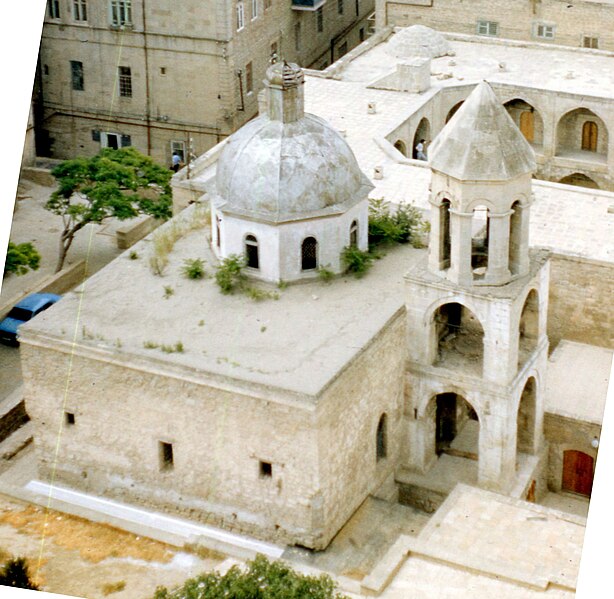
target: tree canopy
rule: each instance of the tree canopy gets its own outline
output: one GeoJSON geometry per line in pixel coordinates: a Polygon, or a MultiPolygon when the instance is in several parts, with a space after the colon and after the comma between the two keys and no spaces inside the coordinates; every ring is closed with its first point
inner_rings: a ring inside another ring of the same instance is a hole
{"type": "Polygon", "coordinates": [[[299,574],[281,561],[271,562],[263,555],[257,555],[255,559],[247,562],[247,570],[241,570],[236,564],[223,575],[217,572],[206,573],[189,580],[182,586],[171,591],[163,587],[157,589],[154,599],[216,599],[220,598],[251,599],[348,599],[336,591],[336,586],[332,579],[326,575],[316,577],[299,574]]]}
{"type": "Polygon", "coordinates": [[[36,270],[39,268],[41,256],[31,242],[17,244],[9,242],[4,269],[4,274],[11,273],[18,275],[24,275],[29,269],[36,270]]]}
{"type": "Polygon", "coordinates": [[[47,210],[62,216],[64,227],[61,235],[59,260],[56,271],[61,270],[66,255],[77,232],[89,223],[100,223],[112,217],[122,220],[132,218],[142,213],[165,219],[171,217],[171,201],[172,197],[170,185],[171,171],[157,164],[149,157],[143,155],[133,148],[129,147],[115,150],[107,148],[92,158],[78,158],[64,161],[51,171],[58,183],[58,189],[54,191],[45,206],[47,210]]]}

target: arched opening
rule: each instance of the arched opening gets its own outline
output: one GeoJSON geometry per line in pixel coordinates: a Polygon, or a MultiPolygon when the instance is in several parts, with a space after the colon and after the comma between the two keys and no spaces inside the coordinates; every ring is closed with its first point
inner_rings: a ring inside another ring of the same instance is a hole
{"type": "Polygon", "coordinates": [[[440,269],[444,270],[450,267],[451,263],[451,247],[450,224],[450,208],[451,204],[448,199],[443,199],[439,207],[440,233],[440,269]]]}
{"type": "Polygon", "coordinates": [[[471,264],[473,272],[474,280],[479,280],[484,278],[488,267],[489,239],[489,231],[490,227],[489,212],[488,208],[484,206],[478,206],[473,210],[472,225],[472,241],[471,264]]]}
{"type": "Polygon", "coordinates": [[[527,141],[536,146],[542,146],[543,142],[544,127],[542,118],[540,114],[532,105],[521,99],[516,98],[505,103],[504,106],[514,122],[518,127],[527,141]]]}
{"type": "Polygon", "coordinates": [[[591,496],[594,470],[594,458],[587,454],[576,450],[568,450],[563,452],[562,490],[583,495],[589,497],[591,496]]]}
{"type": "Polygon", "coordinates": [[[455,393],[440,393],[435,398],[435,446],[437,455],[445,454],[453,456],[477,460],[479,452],[479,422],[477,414],[470,404],[461,396],[455,393]]]}
{"type": "Polygon", "coordinates": [[[355,220],[351,223],[349,232],[350,242],[350,247],[357,247],[358,245],[358,222],[359,221],[355,220]]]}
{"type": "Polygon", "coordinates": [[[519,404],[517,419],[517,453],[535,454],[535,438],[536,398],[536,383],[534,377],[529,377],[522,392],[519,404]]]}
{"type": "Polygon", "coordinates": [[[413,158],[416,159],[426,160],[427,152],[426,144],[430,138],[430,123],[426,117],[423,117],[420,121],[416,130],[413,141],[413,158]],[[422,151],[419,150],[419,144],[422,144],[422,151]]]}
{"type": "Polygon", "coordinates": [[[381,415],[377,428],[376,435],[376,461],[379,461],[387,457],[387,416],[385,413],[381,415]]]}
{"type": "Polygon", "coordinates": [[[450,303],[440,306],[433,314],[433,328],[435,347],[433,353],[433,365],[440,367],[462,370],[468,374],[481,376],[483,363],[483,343],[484,333],[480,322],[468,308],[458,303],[450,303]]]}
{"type": "Polygon", "coordinates": [[[403,141],[399,139],[394,143],[394,147],[404,156],[407,157],[407,150],[406,145],[403,141]]]}
{"type": "Polygon", "coordinates": [[[313,237],[308,237],[303,240],[301,250],[301,267],[303,271],[305,271],[317,269],[318,262],[317,257],[317,240],[313,237]]]}
{"type": "Polygon", "coordinates": [[[448,123],[465,101],[460,101],[451,108],[448,113],[445,120],[445,123],[448,123]]]}
{"type": "Polygon", "coordinates": [[[246,236],[244,244],[245,246],[246,266],[255,269],[259,269],[259,248],[257,238],[252,234],[246,236]]]}
{"type": "Polygon", "coordinates": [[[562,178],[559,182],[563,184],[578,186],[594,189],[599,189],[599,185],[592,179],[586,175],[582,173],[573,173],[562,178]]]}
{"type": "Polygon", "coordinates": [[[567,113],[561,117],[557,126],[557,141],[556,156],[595,161],[604,163],[607,161],[608,133],[605,123],[591,110],[584,108],[578,108],[567,113]]]}
{"type": "Polygon", "coordinates": [[[509,240],[509,245],[508,266],[512,275],[518,274],[520,269],[520,254],[522,243],[522,208],[520,202],[516,200],[511,207],[509,240]]]}
{"type": "Polygon", "coordinates": [[[520,368],[523,365],[536,349],[539,335],[539,301],[537,291],[533,289],[529,293],[525,301],[521,314],[519,324],[519,333],[518,364],[520,368]]]}

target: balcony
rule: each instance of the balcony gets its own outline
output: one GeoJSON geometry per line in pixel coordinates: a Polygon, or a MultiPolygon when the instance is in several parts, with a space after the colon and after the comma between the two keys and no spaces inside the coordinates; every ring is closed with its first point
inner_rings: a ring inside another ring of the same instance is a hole
{"type": "Polygon", "coordinates": [[[299,11],[315,11],[324,5],[326,0],[292,0],[292,9],[299,11]]]}

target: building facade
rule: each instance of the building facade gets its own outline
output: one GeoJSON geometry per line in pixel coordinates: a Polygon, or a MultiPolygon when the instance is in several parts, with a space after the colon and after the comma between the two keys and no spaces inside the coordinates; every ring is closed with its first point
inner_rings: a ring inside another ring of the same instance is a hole
{"type": "Polygon", "coordinates": [[[93,155],[102,147],[134,146],[160,162],[169,164],[175,151],[185,163],[190,155],[198,155],[229,135],[257,113],[257,95],[272,53],[304,66],[325,67],[368,36],[368,18],[373,10],[373,0],[340,0],[324,2],[265,0],[217,0],[206,5],[194,0],[177,5],[165,0],[50,0],[45,18],[34,94],[38,154],[64,159],[80,155],[93,155]]]}
{"type": "Polygon", "coordinates": [[[604,50],[614,51],[614,2],[610,0],[577,0],[566,2],[555,0],[473,0],[469,2],[461,0],[377,0],[376,5],[376,24],[378,29],[386,25],[407,26],[415,24],[425,25],[441,31],[533,41],[604,50]]]}

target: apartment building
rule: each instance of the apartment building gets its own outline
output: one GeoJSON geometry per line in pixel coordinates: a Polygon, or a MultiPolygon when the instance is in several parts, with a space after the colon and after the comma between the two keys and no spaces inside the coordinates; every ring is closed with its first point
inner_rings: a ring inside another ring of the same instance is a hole
{"type": "Polygon", "coordinates": [[[175,151],[185,162],[190,154],[199,155],[236,130],[257,113],[257,95],[272,55],[309,67],[323,68],[365,39],[369,32],[369,17],[374,9],[374,0],[183,0],[180,4],[169,0],[49,0],[44,24],[34,92],[34,110],[38,154],[62,159],[82,155],[93,155],[103,147],[134,146],[160,162],[169,164],[175,151]]]}
{"type": "Polygon", "coordinates": [[[378,29],[386,25],[407,26],[419,24],[441,31],[523,40],[529,40],[564,45],[614,51],[614,0],[380,0],[376,1],[376,21],[378,29]]]}

